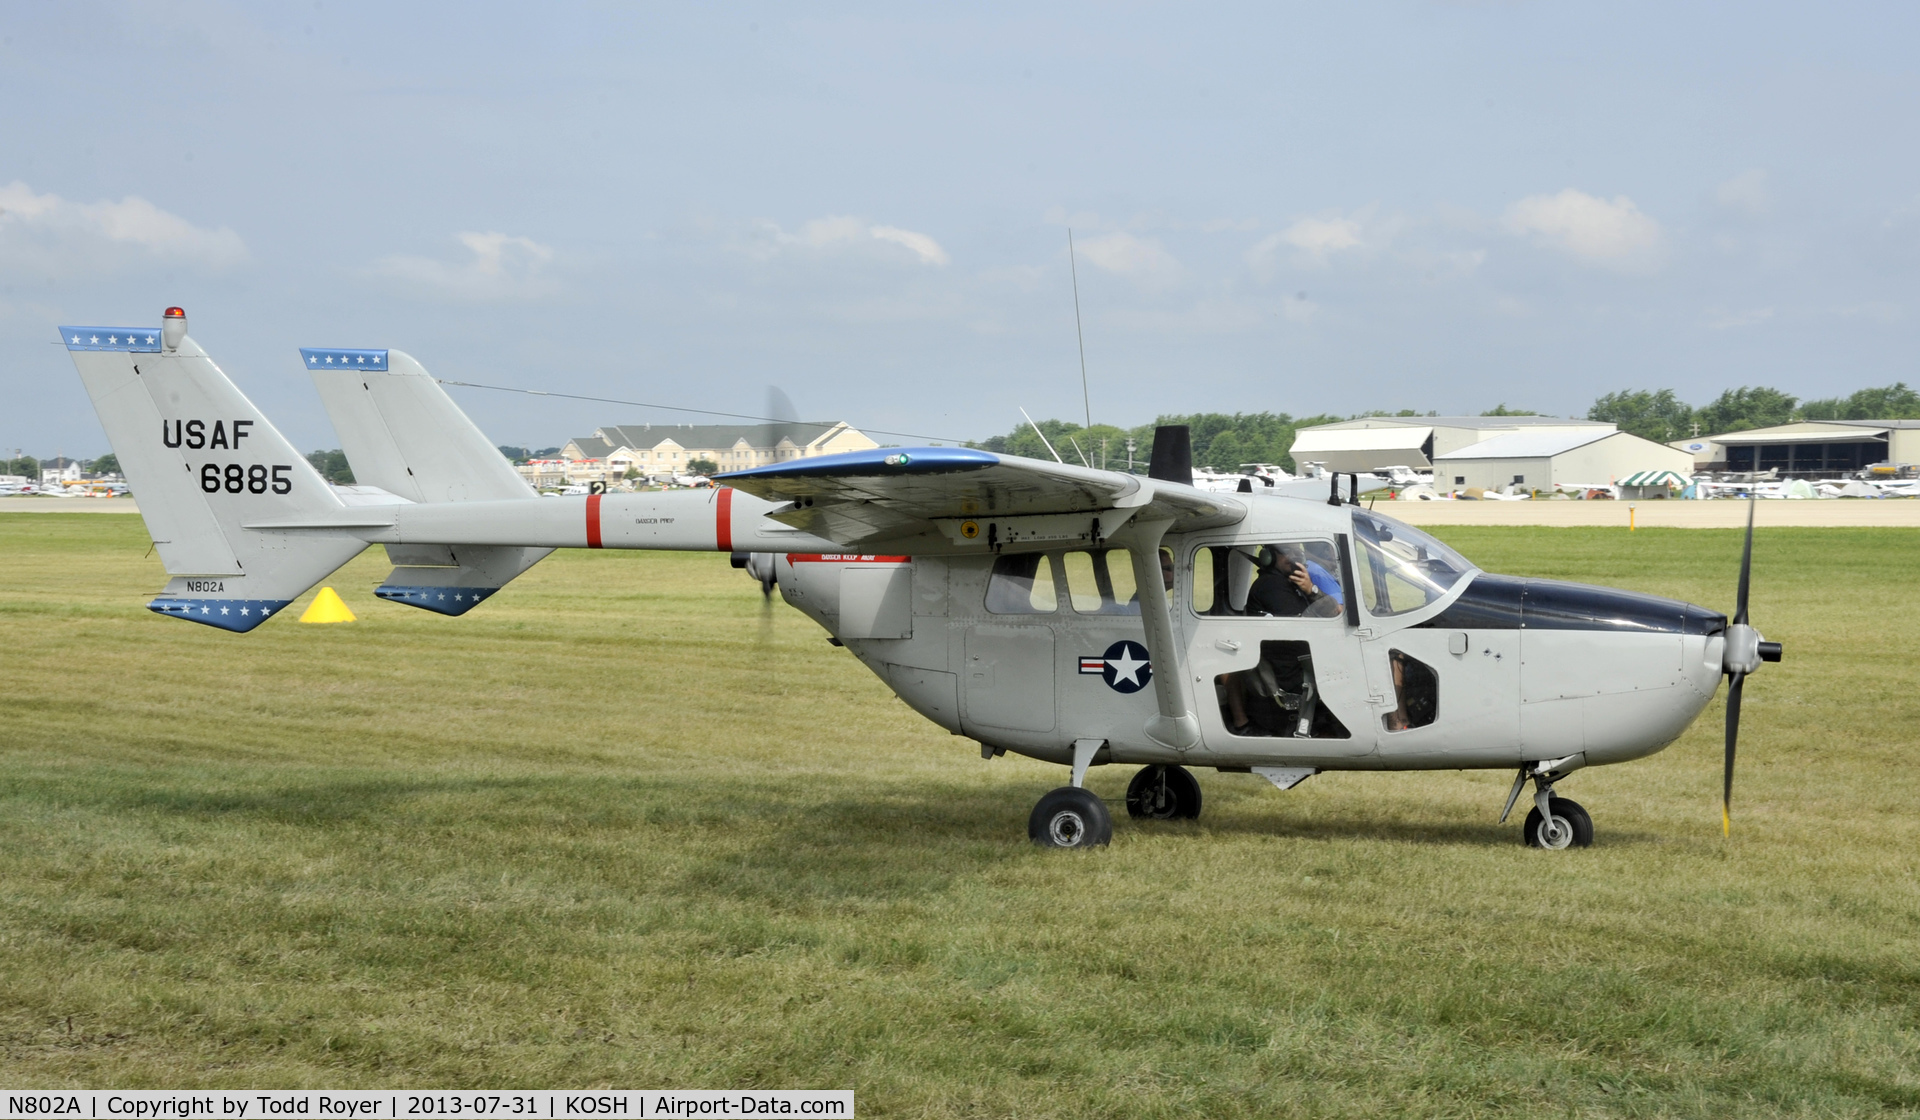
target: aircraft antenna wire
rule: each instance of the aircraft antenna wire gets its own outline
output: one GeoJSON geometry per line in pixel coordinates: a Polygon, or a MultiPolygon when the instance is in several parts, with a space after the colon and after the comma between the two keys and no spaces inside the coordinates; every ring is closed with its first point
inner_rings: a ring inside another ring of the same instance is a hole
{"type": "MultiPolygon", "coordinates": [[[[754,415],[578,394],[493,385],[440,378],[434,378],[438,384],[536,396],[550,397],[678,412],[779,424],[792,424],[790,419],[754,415]]],[[[946,436],[933,436],[925,434],[860,427],[859,431],[946,443],[964,447],[969,441],[946,436]]]]}
{"type": "Polygon", "coordinates": [[[1039,427],[1022,406],[1018,409],[1034,431],[1048,451],[1055,459],[1057,463],[1064,464],[1064,461],[1039,427]]]}

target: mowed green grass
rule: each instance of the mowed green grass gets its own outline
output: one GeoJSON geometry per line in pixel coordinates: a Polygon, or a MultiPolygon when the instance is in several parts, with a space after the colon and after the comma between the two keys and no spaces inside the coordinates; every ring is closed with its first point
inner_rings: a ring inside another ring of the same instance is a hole
{"type": "MultiPolygon", "coordinates": [[[[1561,787],[1593,812],[1598,840],[1589,851],[1536,853],[1497,819],[1506,773],[1324,774],[1285,794],[1254,777],[1200,771],[1207,811],[1197,824],[1132,824],[1117,805],[1131,768],[1096,768],[1089,782],[1119,813],[1112,847],[1082,854],[1036,850],[1024,839],[1027,812],[1065,770],[1010,757],[992,761],[918,718],[816,627],[710,555],[558,553],[470,616],[450,620],[372,599],[387,566],[376,549],[331,579],[361,621],[312,627],[285,616],[244,637],[153,616],[142,605],[165,579],[137,517],[0,515],[0,1081],[10,1086],[841,1087],[871,1116],[1838,1116],[1920,1111],[1920,836],[1918,532],[1766,529],[1756,552],[1754,620],[1788,652],[1749,684],[1731,844],[1719,837],[1720,704],[1677,744],[1649,761],[1579,773],[1561,787]]],[[[1450,528],[1438,531],[1489,569],[1640,587],[1730,610],[1739,548],[1734,532],[1450,528]]]]}

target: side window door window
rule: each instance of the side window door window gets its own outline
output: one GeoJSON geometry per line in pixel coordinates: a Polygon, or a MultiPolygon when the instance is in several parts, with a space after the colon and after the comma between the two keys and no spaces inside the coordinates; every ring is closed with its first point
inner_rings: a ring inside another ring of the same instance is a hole
{"type": "Polygon", "coordinates": [[[1068,552],[1062,558],[1070,604],[1075,612],[1083,614],[1139,614],[1131,557],[1122,549],[1068,552]]]}
{"type": "Polygon", "coordinates": [[[989,613],[1013,615],[1053,614],[1058,610],[1059,600],[1055,567],[1057,558],[1043,553],[1001,554],[996,560],[989,579],[985,604],[989,613]]]}
{"type": "Polygon", "coordinates": [[[1225,546],[1203,546],[1194,552],[1191,604],[1195,613],[1204,616],[1241,616],[1333,618],[1343,615],[1346,592],[1340,578],[1341,565],[1333,542],[1328,539],[1225,546]]]}

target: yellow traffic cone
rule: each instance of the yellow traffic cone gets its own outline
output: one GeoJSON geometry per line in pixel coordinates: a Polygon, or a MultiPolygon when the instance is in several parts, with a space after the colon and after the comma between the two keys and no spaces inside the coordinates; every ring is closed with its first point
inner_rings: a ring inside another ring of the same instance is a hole
{"type": "Polygon", "coordinates": [[[355,616],[336,592],[329,586],[323,588],[298,620],[302,623],[336,623],[357,621],[355,616]]]}

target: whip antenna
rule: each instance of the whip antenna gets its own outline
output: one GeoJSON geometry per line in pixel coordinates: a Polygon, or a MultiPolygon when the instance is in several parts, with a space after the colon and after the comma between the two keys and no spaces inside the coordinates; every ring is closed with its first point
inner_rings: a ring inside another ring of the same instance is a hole
{"type": "Polygon", "coordinates": [[[1090,400],[1084,350],[1084,341],[1081,319],[1080,303],[1077,290],[1077,267],[1071,230],[1068,226],[1069,253],[1076,322],[1076,336],[1078,344],[1083,387],[1083,406],[1085,410],[1086,428],[1091,429],[1090,400]]]}

